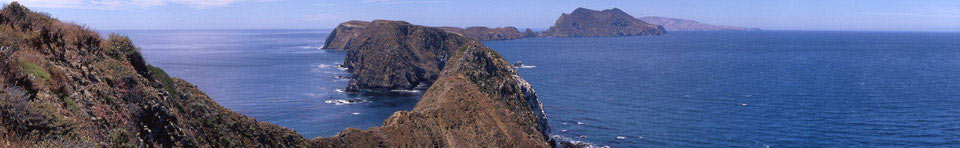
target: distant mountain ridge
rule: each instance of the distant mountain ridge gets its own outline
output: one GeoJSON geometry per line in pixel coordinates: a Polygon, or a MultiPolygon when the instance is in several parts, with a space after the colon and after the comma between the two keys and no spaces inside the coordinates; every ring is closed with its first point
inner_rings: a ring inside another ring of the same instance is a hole
{"type": "Polygon", "coordinates": [[[675,18],[671,18],[655,16],[649,16],[638,18],[641,20],[648,23],[664,26],[663,27],[668,30],[694,31],[728,30],[751,31],[762,30],[759,28],[754,28],[738,27],[722,25],[717,25],[702,23],[697,21],[675,18]]]}

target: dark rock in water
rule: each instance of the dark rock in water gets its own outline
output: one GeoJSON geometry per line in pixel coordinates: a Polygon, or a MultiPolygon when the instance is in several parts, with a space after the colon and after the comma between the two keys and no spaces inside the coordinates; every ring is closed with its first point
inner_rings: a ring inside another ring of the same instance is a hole
{"type": "Polygon", "coordinates": [[[103,39],[98,33],[75,24],[62,22],[43,13],[33,12],[14,1],[0,11],[0,62],[0,147],[310,147],[314,144],[293,131],[276,125],[261,122],[237,113],[221,106],[194,86],[182,80],[170,77],[162,70],[145,63],[136,46],[126,37],[115,34],[103,39]]]}
{"type": "Polygon", "coordinates": [[[525,32],[521,33],[518,29],[514,27],[494,28],[490,28],[484,27],[477,26],[473,27],[469,27],[465,29],[457,27],[436,27],[443,30],[458,33],[466,36],[471,37],[478,39],[482,41],[489,41],[510,40],[524,38],[533,37],[537,37],[536,33],[534,33],[529,29],[525,32]]]}
{"type": "Polygon", "coordinates": [[[647,16],[647,17],[638,18],[645,22],[649,23],[663,26],[667,30],[697,31],[703,31],[724,30],[747,31],[756,31],[761,30],[758,28],[749,28],[728,26],[720,25],[716,25],[701,23],[696,21],[674,18],[670,18],[654,16],[647,16]]]}
{"type": "Polygon", "coordinates": [[[357,41],[364,44],[350,44],[346,63],[354,72],[357,82],[354,86],[364,88],[407,87],[416,82],[433,82],[414,109],[410,111],[399,111],[384,121],[384,125],[366,130],[348,128],[336,136],[316,139],[322,146],[371,147],[550,147],[552,142],[548,135],[548,129],[542,108],[532,87],[520,77],[510,64],[496,52],[485,46],[476,39],[430,27],[409,24],[405,22],[377,20],[362,27],[353,39],[333,39],[343,41],[357,41]]]}
{"type": "Polygon", "coordinates": [[[617,8],[610,9],[599,11],[582,8],[578,8],[569,14],[562,14],[555,24],[546,31],[540,34],[541,36],[554,37],[571,37],[594,36],[628,36],[651,35],[661,35],[667,33],[662,26],[650,24],[642,21],[628,14],[617,8]]]}
{"type": "Polygon", "coordinates": [[[562,141],[559,145],[560,148],[588,148],[592,146],[593,145],[587,144],[589,143],[580,142],[562,141]]]}

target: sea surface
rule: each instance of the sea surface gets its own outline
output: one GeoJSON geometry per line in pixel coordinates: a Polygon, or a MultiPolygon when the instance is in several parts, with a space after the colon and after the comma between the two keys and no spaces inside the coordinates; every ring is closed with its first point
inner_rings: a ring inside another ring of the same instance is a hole
{"type": "MultiPolygon", "coordinates": [[[[662,36],[628,37],[539,38],[483,42],[511,61],[522,61],[521,76],[533,85],[543,103],[553,134],[563,140],[587,142],[597,146],[627,147],[960,147],[960,33],[896,32],[766,31],[713,31],[691,32],[674,31],[662,36]]],[[[170,75],[187,80],[212,96],[219,104],[245,115],[293,129],[307,138],[332,136],[347,127],[367,128],[378,125],[394,111],[412,109],[418,100],[419,94],[396,96],[366,96],[339,92],[348,82],[338,76],[350,76],[335,67],[344,59],[344,51],[318,50],[330,30],[160,30],[156,31],[113,31],[129,36],[140,46],[148,63],[165,69],[170,75]],[[363,103],[337,103],[349,99],[363,99],[363,103]]]]}

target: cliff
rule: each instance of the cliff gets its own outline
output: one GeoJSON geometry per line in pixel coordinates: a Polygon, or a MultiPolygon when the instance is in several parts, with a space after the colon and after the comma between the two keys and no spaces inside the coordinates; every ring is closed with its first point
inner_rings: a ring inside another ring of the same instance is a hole
{"type": "Polygon", "coordinates": [[[70,23],[65,23],[41,13],[34,12],[14,2],[0,10],[0,80],[0,147],[308,147],[314,144],[292,131],[276,125],[257,121],[220,106],[194,86],[182,80],[170,77],[162,70],[145,63],[136,46],[127,37],[115,35],[103,39],[95,31],[70,23]]]}
{"type": "Polygon", "coordinates": [[[646,17],[638,18],[641,20],[649,23],[663,26],[665,29],[670,30],[695,31],[707,31],[724,30],[747,31],[754,31],[761,30],[758,28],[749,28],[729,26],[720,25],[716,25],[701,23],[696,21],[674,18],[670,18],[654,16],[648,16],[646,17]]]}
{"type": "Polygon", "coordinates": [[[561,15],[555,24],[541,34],[541,36],[554,37],[572,37],[595,36],[630,36],[653,35],[662,35],[666,32],[663,27],[644,22],[628,14],[617,8],[610,9],[599,11],[582,8],[578,8],[569,14],[565,13],[561,15]]]}
{"type": "Polygon", "coordinates": [[[517,28],[513,27],[505,27],[491,28],[476,26],[474,27],[463,28],[455,27],[436,27],[442,30],[458,33],[466,36],[471,37],[478,39],[482,41],[490,41],[509,40],[525,38],[538,36],[538,34],[529,29],[524,32],[520,32],[517,28]]]}
{"type": "Polygon", "coordinates": [[[542,108],[532,87],[518,76],[514,68],[496,52],[485,46],[476,39],[430,27],[415,25],[400,21],[377,20],[370,23],[347,22],[339,26],[353,26],[361,23],[359,31],[350,27],[354,38],[333,40],[338,41],[351,41],[364,44],[351,44],[344,49],[349,49],[344,63],[352,69],[357,87],[366,89],[371,86],[399,86],[410,87],[412,79],[418,82],[433,82],[413,110],[396,112],[384,122],[384,126],[363,130],[349,128],[337,136],[319,139],[321,146],[350,145],[360,147],[549,147],[552,143],[548,137],[548,129],[542,108]],[[380,82],[399,82],[399,85],[380,85],[380,82]],[[363,82],[377,82],[368,84],[363,82]]]}

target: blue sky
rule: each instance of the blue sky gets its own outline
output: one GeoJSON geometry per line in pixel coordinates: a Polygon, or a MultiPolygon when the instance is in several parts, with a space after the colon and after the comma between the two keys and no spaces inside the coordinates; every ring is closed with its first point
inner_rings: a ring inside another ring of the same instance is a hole
{"type": "MultiPolygon", "coordinates": [[[[729,0],[725,1],[705,0],[658,0],[654,1],[602,0],[525,0],[517,1],[495,0],[472,1],[458,0],[359,0],[347,1],[315,0],[311,1],[301,0],[20,0],[20,2],[34,10],[47,12],[61,20],[75,22],[100,30],[125,29],[329,29],[344,21],[381,19],[404,20],[416,24],[432,26],[492,26],[515,26],[519,28],[547,28],[554,23],[561,13],[568,13],[578,7],[597,9],[619,8],[636,17],[651,16],[674,17],[695,20],[707,23],[760,28],[771,30],[847,30],[870,31],[960,31],[960,0],[924,0],[912,1],[890,0],[729,0]]],[[[7,3],[11,0],[0,0],[7,3]]]]}

